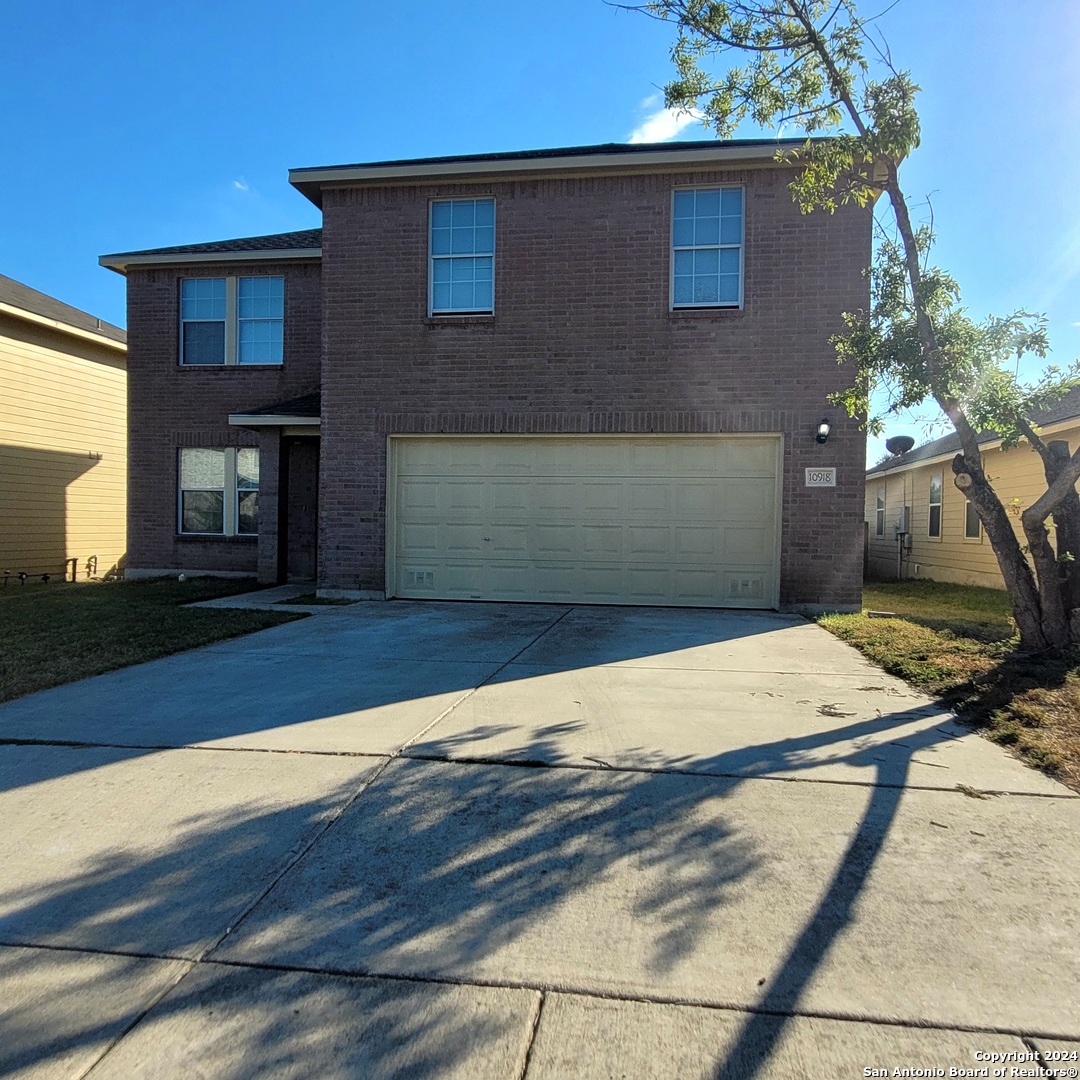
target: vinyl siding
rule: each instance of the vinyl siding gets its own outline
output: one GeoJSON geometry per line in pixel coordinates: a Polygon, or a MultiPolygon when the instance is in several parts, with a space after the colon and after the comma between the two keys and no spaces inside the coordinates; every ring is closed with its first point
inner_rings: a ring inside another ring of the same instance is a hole
{"type": "Polygon", "coordinates": [[[123,352],[6,316],[0,316],[0,373],[6,393],[6,403],[0,418],[0,572],[63,575],[67,558],[77,558],[80,579],[87,577],[87,559],[96,555],[99,577],[120,564],[126,548],[126,375],[123,352]]]}
{"type": "MultiPolygon", "coordinates": [[[[965,497],[954,485],[950,460],[891,474],[868,476],[866,487],[866,519],[868,523],[868,576],[873,579],[895,579],[897,575],[897,543],[893,527],[904,505],[911,506],[911,549],[904,553],[903,576],[999,588],[1004,586],[995,555],[984,533],[978,540],[965,538],[965,497]],[[940,539],[928,537],[930,477],[936,472],[942,475],[942,518],[940,539]],[[880,486],[886,486],[885,536],[875,537],[876,495],[880,486]]],[[[985,469],[1007,509],[1014,505],[1019,512],[1034,502],[1046,488],[1040,457],[1025,443],[1005,453],[995,448],[984,452],[985,469]]],[[[1080,440],[1080,420],[1045,437],[1067,440],[1074,450],[1080,440]]],[[[1018,512],[1012,519],[1020,544],[1026,544],[1018,512]]]]}

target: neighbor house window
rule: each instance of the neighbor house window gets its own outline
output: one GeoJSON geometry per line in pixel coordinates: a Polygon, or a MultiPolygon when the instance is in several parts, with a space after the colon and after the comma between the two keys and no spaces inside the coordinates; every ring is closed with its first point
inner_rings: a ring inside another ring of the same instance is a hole
{"type": "Polygon", "coordinates": [[[743,190],[735,187],[678,190],[674,191],[672,239],[672,306],[676,308],[697,307],[738,307],[742,301],[743,226],[743,190]]]}
{"type": "Polygon", "coordinates": [[[885,532],[886,490],[885,486],[879,486],[877,489],[876,499],[875,522],[875,536],[884,536],[885,532]]]}
{"type": "Polygon", "coordinates": [[[443,200],[432,202],[430,210],[429,270],[429,310],[431,315],[488,315],[493,313],[493,276],[494,268],[495,202],[493,198],[443,200]]]}
{"type": "Polygon", "coordinates": [[[942,490],[942,473],[935,473],[930,476],[929,495],[928,536],[932,538],[941,538],[942,490]]]}
{"type": "Polygon", "coordinates": [[[257,449],[244,447],[219,449],[199,448],[184,448],[179,451],[179,531],[184,534],[220,535],[225,536],[258,534],[259,453],[257,449]]]}
{"type": "Polygon", "coordinates": [[[277,365],[283,362],[284,277],[260,276],[256,277],[202,278],[183,279],[181,285],[180,361],[184,366],[200,366],[250,364],[277,365]]]}
{"type": "Polygon", "coordinates": [[[982,534],[982,525],[974,505],[969,500],[966,504],[965,515],[965,538],[972,539],[980,539],[982,534]]]}

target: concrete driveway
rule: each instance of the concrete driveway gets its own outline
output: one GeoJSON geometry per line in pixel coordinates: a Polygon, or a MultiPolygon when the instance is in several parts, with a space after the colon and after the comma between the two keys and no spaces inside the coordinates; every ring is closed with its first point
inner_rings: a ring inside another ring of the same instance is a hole
{"type": "Polygon", "coordinates": [[[0,1075],[26,1077],[529,1077],[858,1077],[868,1068],[961,1069],[1008,1068],[1036,1050],[1080,1052],[1080,799],[1021,765],[811,623],[771,613],[397,602],[324,609],[311,619],[0,705],[0,1075]]]}

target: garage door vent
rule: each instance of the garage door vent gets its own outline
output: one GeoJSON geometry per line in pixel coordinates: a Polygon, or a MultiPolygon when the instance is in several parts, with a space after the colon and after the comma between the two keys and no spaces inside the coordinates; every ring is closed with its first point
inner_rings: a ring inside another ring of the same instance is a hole
{"type": "Polygon", "coordinates": [[[728,600],[764,600],[764,576],[759,574],[735,573],[724,574],[728,600]]]}
{"type": "Polygon", "coordinates": [[[435,586],[435,573],[431,570],[405,570],[403,573],[403,586],[409,588],[429,588],[433,589],[435,586]]]}

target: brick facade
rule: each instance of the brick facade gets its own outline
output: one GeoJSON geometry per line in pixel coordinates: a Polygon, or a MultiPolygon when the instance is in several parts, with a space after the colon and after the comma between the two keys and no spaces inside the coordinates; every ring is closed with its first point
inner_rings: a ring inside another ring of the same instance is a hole
{"type": "Polygon", "coordinates": [[[384,588],[387,436],[392,433],[781,432],[784,438],[780,605],[789,609],[853,607],[859,603],[862,577],[862,514],[865,441],[855,424],[825,400],[851,376],[837,365],[828,337],[842,328],[840,312],[867,306],[868,286],[862,271],[870,262],[871,212],[854,208],[802,216],[790,198],[788,169],[764,167],[559,178],[327,188],[323,194],[324,339],[319,578],[321,587],[379,592],[384,588]],[[668,310],[672,188],[717,183],[745,184],[745,302],[742,310],[668,310]],[[432,197],[492,195],[496,201],[495,315],[487,317],[427,319],[427,222],[432,197]],[[806,489],[803,469],[836,466],[836,489],[806,489]],[[827,445],[816,444],[815,428],[824,415],[834,427],[827,445]]]}
{"type": "Polygon", "coordinates": [[[129,409],[128,566],[131,573],[166,570],[260,574],[264,580],[274,580],[277,572],[277,430],[268,428],[262,433],[229,425],[227,417],[319,389],[321,340],[321,276],[318,262],[253,262],[203,263],[181,268],[132,268],[128,271],[129,409]],[[276,275],[285,277],[284,362],[281,366],[228,366],[184,367],[179,364],[179,299],[181,278],[276,275]],[[260,449],[260,538],[180,536],[177,521],[178,451],[181,447],[228,447],[257,445],[260,449]]]}
{"type": "MultiPolygon", "coordinates": [[[[395,178],[379,181],[359,173],[320,190],[324,221],[319,260],[240,262],[235,253],[222,245],[202,245],[190,266],[128,266],[130,457],[129,567],[256,573],[264,582],[280,579],[296,553],[279,551],[279,534],[296,532],[296,516],[278,500],[291,484],[311,511],[318,501],[318,586],[380,595],[385,586],[387,440],[392,433],[782,433],[783,443],[780,605],[789,609],[852,608],[860,602],[865,441],[857,426],[826,400],[851,377],[838,367],[829,337],[842,328],[841,312],[867,306],[871,211],[842,207],[836,214],[800,215],[787,190],[791,172],[765,158],[756,162],[623,165],[560,173],[528,166],[476,175],[469,182],[395,178]],[[282,274],[285,278],[285,363],[281,367],[181,367],[178,363],[179,279],[194,276],[282,274]],[[670,311],[670,239],[673,188],[714,184],[743,184],[746,192],[743,308],[670,311]],[[496,204],[495,312],[492,316],[428,318],[428,208],[433,198],[493,196],[496,204]],[[260,446],[260,534],[258,539],[181,537],[177,533],[177,449],[184,446],[260,446]],[[228,425],[228,417],[321,389],[322,431],[317,454],[298,449],[291,465],[283,458],[292,444],[285,431],[263,426],[258,432],[228,425]],[[838,487],[807,489],[805,467],[836,467],[838,487]],[[814,441],[817,423],[826,416],[834,431],[825,446],[814,441]],[[234,254],[219,263],[205,249],[230,250],[234,254]],[[316,501],[309,474],[318,467],[316,501]]],[[[317,234],[282,234],[304,250],[319,242],[317,234]]],[[[300,529],[298,545],[311,556],[313,531],[300,529]]],[[[254,238],[237,244],[265,244],[280,238],[254,238]]]]}

